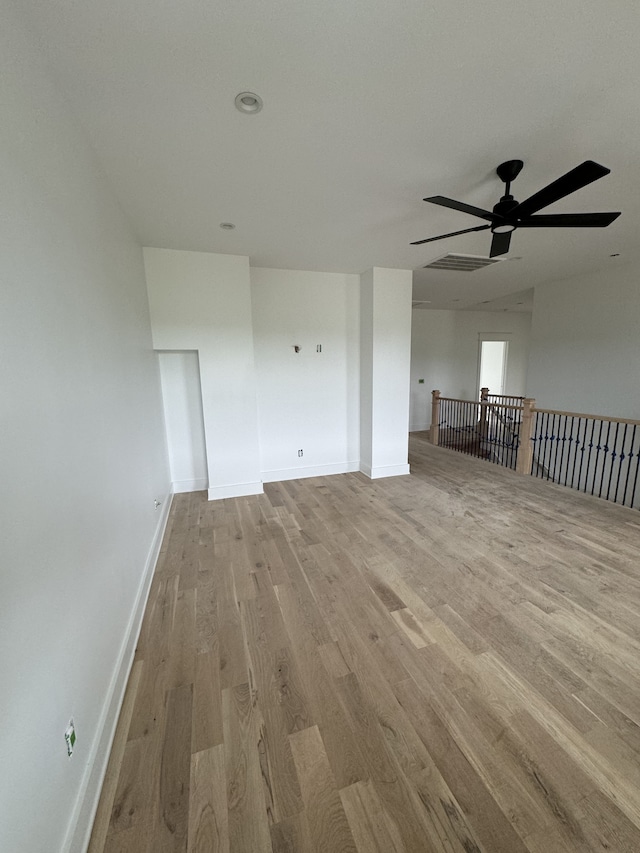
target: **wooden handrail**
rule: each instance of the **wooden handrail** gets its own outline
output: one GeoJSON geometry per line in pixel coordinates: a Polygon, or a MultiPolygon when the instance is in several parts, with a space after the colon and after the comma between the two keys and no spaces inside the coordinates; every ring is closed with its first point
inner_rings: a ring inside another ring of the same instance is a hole
{"type": "MultiPolygon", "coordinates": [[[[533,412],[535,413],[548,414],[605,421],[609,422],[636,425],[640,426],[640,420],[629,419],[612,417],[603,415],[579,413],[560,410],[554,410],[534,407],[533,412]]],[[[439,396],[440,401],[463,403],[476,406],[489,407],[522,411],[523,406],[508,405],[499,403],[494,403],[476,400],[469,400],[458,398],[451,398],[439,396]]]]}
{"type": "Polygon", "coordinates": [[[570,412],[566,411],[536,408],[534,411],[537,413],[557,415],[571,417],[595,420],[599,420],[614,423],[618,423],[636,425],[640,426],[640,420],[617,418],[608,416],[570,412]]]}
{"type": "Polygon", "coordinates": [[[494,407],[502,409],[511,409],[519,411],[522,411],[522,406],[508,405],[497,403],[493,403],[481,401],[467,400],[456,398],[438,397],[442,401],[465,403],[477,406],[494,407]]]}
{"type": "Polygon", "coordinates": [[[488,394],[488,396],[493,397],[505,399],[515,399],[524,400],[525,398],[519,395],[504,395],[492,394],[488,394]]]}

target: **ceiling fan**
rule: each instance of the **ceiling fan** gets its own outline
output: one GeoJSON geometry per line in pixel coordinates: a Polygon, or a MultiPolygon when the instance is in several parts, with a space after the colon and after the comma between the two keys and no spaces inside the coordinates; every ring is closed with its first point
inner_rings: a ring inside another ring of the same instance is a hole
{"type": "Polygon", "coordinates": [[[585,161],[522,202],[518,203],[510,193],[511,185],[523,168],[523,160],[510,160],[501,164],[496,170],[498,176],[506,185],[505,193],[490,211],[441,196],[427,197],[424,201],[463,212],[485,220],[490,223],[414,242],[410,245],[418,245],[466,233],[490,229],[493,235],[491,245],[490,258],[505,254],[509,251],[512,232],[518,228],[557,227],[606,227],[619,216],[621,212],[531,215],[609,173],[609,169],[590,160],[585,161]]]}

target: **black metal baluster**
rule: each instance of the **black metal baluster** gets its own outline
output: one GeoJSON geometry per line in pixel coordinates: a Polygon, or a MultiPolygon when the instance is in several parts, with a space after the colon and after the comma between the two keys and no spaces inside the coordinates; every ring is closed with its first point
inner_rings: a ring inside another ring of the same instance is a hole
{"type": "Polygon", "coordinates": [[[569,470],[571,463],[571,451],[573,444],[573,434],[575,418],[572,415],[569,430],[569,448],[565,473],[564,485],[566,486],[567,484],[569,470]]]}
{"type": "Polygon", "coordinates": [[[550,416],[547,412],[545,416],[544,437],[543,463],[542,465],[543,469],[542,476],[544,477],[546,472],[548,472],[547,461],[547,454],[549,442],[549,422],[550,416]]]}
{"type": "Polygon", "coordinates": [[[464,449],[467,454],[472,454],[473,448],[469,441],[467,426],[466,422],[467,418],[466,413],[466,405],[460,402],[459,406],[460,428],[464,449]]]}
{"type": "Polygon", "coordinates": [[[620,450],[618,457],[619,461],[618,468],[618,473],[614,498],[614,502],[618,503],[618,498],[620,483],[624,461],[627,457],[625,454],[626,438],[629,424],[625,423],[622,438],[620,450]]]}
{"type": "Polygon", "coordinates": [[[553,482],[557,482],[558,473],[559,467],[558,458],[561,448],[560,434],[561,428],[562,416],[558,415],[554,417],[554,438],[555,444],[553,460],[552,478],[553,482]]]}
{"type": "Polygon", "coordinates": [[[637,425],[634,424],[627,457],[627,471],[625,481],[625,485],[622,504],[626,506],[626,498],[632,466],[633,452],[635,446],[635,442],[637,425]]]}
{"type": "Polygon", "coordinates": [[[554,447],[555,425],[555,419],[556,417],[554,413],[551,417],[552,417],[551,426],[549,438],[549,450],[548,457],[546,465],[547,473],[546,479],[549,480],[551,476],[551,461],[553,453],[554,447]]]}
{"type": "Polygon", "coordinates": [[[481,455],[481,443],[479,440],[478,426],[476,420],[477,413],[474,405],[466,407],[466,418],[471,437],[470,446],[473,452],[474,457],[479,458],[481,455]]]}
{"type": "MultiPolygon", "coordinates": [[[[603,464],[600,482],[598,497],[602,497],[602,492],[604,481],[604,479],[607,463],[610,459],[609,455],[609,439],[611,426],[611,422],[607,421],[607,431],[603,451],[603,464]]],[[[609,472],[609,482],[611,477],[611,469],[609,472]]]]}
{"type": "Polygon", "coordinates": [[[475,441],[470,440],[468,421],[468,406],[463,402],[460,407],[461,413],[461,422],[462,434],[464,437],[465,448],[467,453],[473,455],[475,450],[475,441]]]}
{"type": "Polygon", "coordinates": [[[592,482],[591,495],[594,495],[595,485],[596,480],[597,476],[597,467],[600,453],[601,449],[601,440],[603,424],[602,420],[599,421],[600,425],[599,432],[596,448],[596,455],[594,468],[592,476],[592,482]]]}
{"type": "Polygon", "coordinates": [[[636,427],[634,424],[634,437],[633,448],[635,451],[635,457],[636,461],[635,466],[635,473],[632,492],[630,501],[629,506],[633,508],[635,501],[635,497],[638,479],[638,475],[640,470],[640,448],[636,445],[635,440],[635,433],[636,427]]]}
{"type": "Polygon", "coordinates": [[[589,441],[589,449],[587,459],[587,465],[585,475],[585,482],[584,491],[586,494],[588,487],[588,483],[590,467],[590,463],[593,447],[593,441],[595,430],[595,426],[596,422],[595,419],[591,421],[592,423],[591,435],[589,441]]]}
{"type": "Polygon", "coordinates": [[[510,410],[510,422],[509,445],[510,446],[509,453],[509,466],[511,469],[515,468],[516,446],[515,419],[515,410],[510,410]]]}
{"type": "Polygon", "coordinates": [[[459,451],[458,443],[457,428],[456,430],[457,422],[457,404],[452,401],[451,404],[451,435],[454,447],[459,451]]]}
{"type": "Polygon", "coordinates": [[[549,414],[545,413],[543,416],[543,423],[541,433],[541,464],[540,466],[541,470],[540,477],[544,478],[546,469],[545,460],[548,442],[548,430],[549,414]]]}
{"type": "Polygon", "coordinates": [[[620,424],[621,423],[617,422],[615,431],[611,461],[611,465],[606,497],[608,501],[613,478],[613,472],[616,458],[618,458],[618,476],[616,484],[616,490],[613,498],[613,502],[616,502],[617,490],[617,483],[619,482],[620,472],[620,463],[621,465],[620,454],[618,451],[618,436],[620,424]]]}
{"type": "MultiPolygon", "coordinates": [[[[567,429],[569,422],[568,416],[563,416],[563,431],[561,451],[560,469],[557,482],[560,483],[562,477],[563,469],[566,471],[568,467],[568,458],[566,454],[567,429]]],[[[566,473],[565,478],[566,480],[566,473]]]]}
{"type": "Polygon", "coordinates": [[[550,447],[548,471],[547,480],[555,481],[555,456],[557,455],[558,447],[558,440],[557,436],[558,430],[558,425],[555,421],[560,417],[553,413],[552,418],[552,423],[550,441],[550,447]]]}
{"type": "Polygon", "coordinates": [[[554,426],[555,446],[555,450],[553,460],[553,474],[552,478],[553,482],[557,482],[558,470],[558,456],[561,444],[560,439],[560,430],[561,420],[563,416],[559,415],[557,417],[557,425],[556,422],[556,417],[554,414],[554,426]]]}
{"type": "Polygon", "coordinates": [[[578,418],[577,425],[573,462],[570,487],[574,487],[575,477],[575,471],[578,457],[580,441],[580,430],[582,418],[578,418]]]}
{"type": "Polygon", "coordinates": [[[582,470],[586,445],[586,435],[588,423],[588,419],[581,419],[583,422],[583,432],[580,449],[580,464],[579,469],[578,478],[573,487],[579,490],[582,477],[582,470]]]}

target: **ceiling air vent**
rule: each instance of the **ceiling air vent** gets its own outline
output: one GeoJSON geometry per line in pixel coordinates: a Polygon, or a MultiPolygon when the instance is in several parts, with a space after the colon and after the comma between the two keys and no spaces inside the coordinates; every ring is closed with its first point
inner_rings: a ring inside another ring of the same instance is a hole
{"type": "Polygon", "coordinates": [[[470,272],[506,260],[503,258],[493,258],[464,254],[457,254],[449,253],[435,259],[424,267],[424,269],[466,271],[470,272]]]}

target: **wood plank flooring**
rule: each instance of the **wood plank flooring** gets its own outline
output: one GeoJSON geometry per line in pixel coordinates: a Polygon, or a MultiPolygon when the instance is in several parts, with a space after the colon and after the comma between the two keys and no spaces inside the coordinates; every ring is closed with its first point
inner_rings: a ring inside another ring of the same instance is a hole
{"type": "Polygon", "coordinates": [[[176,496],[151,592],[90,845],[90,853],[575,853],[640,852],[640,514],[429,445],[419,433],[411,438],[411,476],[374,481],[352,474],[265,485],[265,495],[208,503],[203,493],[176,496]]]}

